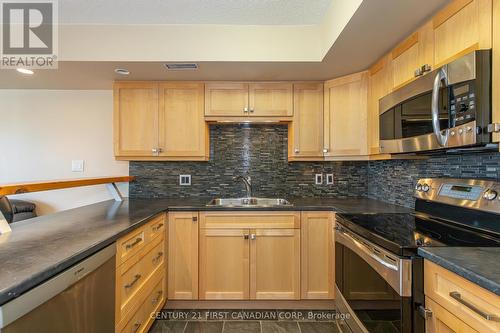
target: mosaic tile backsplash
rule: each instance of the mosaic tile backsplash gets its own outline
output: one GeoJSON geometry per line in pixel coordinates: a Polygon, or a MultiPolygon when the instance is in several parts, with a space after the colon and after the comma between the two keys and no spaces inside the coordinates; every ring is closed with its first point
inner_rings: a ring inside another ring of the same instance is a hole
{"type": "Polygon", "coordinates": [[[287,125],[254,125],[242,124],[240,125],[211,125],[210,130],[210,162],[130,162],[130,175],[136,176],[136,181],[130,184],[130,196],[143,198],[160,197],[186,197],[190,196],[207,197],[232,197],[245,195],[243,184],[232,180],[236,175],[248,175],[252,177],[253,188],[255,196],[291,197],[295,196],[354,197],[365,196],[408,207],[414,207],[414,201],[412,197],[413,186],[420,177],[491,178],[500,180],[500,153],[472,153],[461,155],[446,155],[434,156],[426,160],[402,160],[359,162],[287,162],[287,125]],[[314,185],[314,173],[334,173],[334,185],[314,185]],[[179,186],[179,174],[192,174],[192,186],[179,186]]]}
{"type": "Polygon", "coordinates": [[[130,183],[130,197],[185,197],[189,196],[208,197],[220,196],[225,197],[243,196],[245,192],[241,181],[235,182],[232,178],[238,175],[249,175],[252,179],[253,190],[255,196],[289,197],[296,196],[302,197],[313,196],[357,197],[366,195],[366,189],[368,165],[364,162],[298,162],[288,163],[287,158],[287,125],[254,125],[243,124],[239,125],[211,125],[210,130],[210,162],[130,162],[130,175],[136,176],[136,181],[130,183]],[[334,173],[334,185],[314,185],[314,173],[334,173]],[[179,174],[192,174],[192,186],[179,186],[179,174]]]}

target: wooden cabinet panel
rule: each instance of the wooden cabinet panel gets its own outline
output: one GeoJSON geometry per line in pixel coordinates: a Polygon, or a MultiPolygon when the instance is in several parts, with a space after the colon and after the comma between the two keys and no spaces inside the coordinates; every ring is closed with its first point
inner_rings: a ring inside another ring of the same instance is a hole
{"type": "Polygon", "coordinates": [[[172,212],[168,214],[168,295],[168,299],[198,299],[198,212],[172,212]]]}
{"type": "Polygon", "coordinates": [[[434,60],[436,67],[449,62],[460,56],[470,52],[476,49],[486,49],[491,48],[492,36],[492,0],[455,0],[436,15],[433,20],[434,42],[435,46],[434,53],[434,60]]]}
{"type": "Polygon", "coordinates": [[[221,299],[228,299],[243,300],[249,298],[249,235],[250,231],[247,229],[200,229],[200,291],[199,289],[200,299],[212,300],[221,299]]]}
{"type": "Polygon", "coordinates": [[[248,229],[252,228],[267,229],[290,228],[300,228],[300,212],[287,211],[279,212],[214,212],[200,212],[200,228],[231,229],[248,229]]]}
{"type": "Polygon", "coordinates": [[[248,105],[249,92],[247,83],[205,83],[205,116],[245,116],[249,114],[244,110],[248,110],[249,104],[248,105]]]}
{"type": "Polygon", "coordinates": [[[207,155],[208,133],[208,128],[204,119],[204,85],[201,83],[160,83],[159,86],[159,146],[162,150],[159,156],[174,157],[204,157],[207,155]]]}
{"type": "Polygon", "coordinates": [[[426,320],[426,333],[474,333],[478,332],[470,327],[457,317],[452,314],[428,297],[425,298],[426,308],[432,311],[432,316],[426,320]]]}
{"type": "Polygon", "coordinates": [[[334,212],[301,212],[301,299],[334,299],[334,241],[333,237],[334,233],[334,212]]]}
{"type": "Polygon", "coordinates": [[[454,294],[458,295],[462,300],[483,312],[500,318],[500,297],[451,272],[425,259],[424,264],[424,291],[426,296],[439,304],[453,315],[459,318],[467,323],[467,325],[480,332],[491,333],[500,331],[500,322],[492,320],[486,320],[470,307],[463,304],[451,295],[454,294]]]}
{"type": "Polygon", "coordinates": [[[367,155],[368,146],[367,141],[367,110],[368,88],[368,72],[362,72],[332,80],[325,82],[324,107],[324,127],[326,152],[324,156],[352,156],[367,155]]]}
{"type": "Polygon", "coordinates": [[[249,85],[249,116],[253,117],[266,116],[292,116],[293,112],[292,83],[253,83],[249,85]]]}
{"type": "Polygon", "coordinates": [[[380,113],[379,106],[379,100],[391,92],[393,84],[392,79],[391,60],[389,56],[383,58],[370,69],[369,86],[368,120],[368,147],[369,154],[380,154],[379,126],[379,117],[380,113]]]}
{"type": "MultiPolygon", "coordinates": [[[[500,1],[493,1],[493,33],[492,64],[493,75],[492,82],[492,123],[500,123],[500,1]]],[[[500,132],[493,134],[492,138],[493,142],[500,142],[500,132]]]]}
{"type": "Polygon", "coordinates": [[[157,147],[158,143],[158,87],[157,83],[151,82],[118,82],[114,84],[114,150],[116,156],[153,156],[152,149],[157,147]]]}
{"type": "Polygon", "coordinates": [[[300,230],[296,229],[258,229],[253,232],[251,229],[251,234],[255,235],[255,239],[250,240],[250,299],[300,299],[300,230]]]}
{"type": "Polygon", "coordinates": [[[421,66],[419,55],[419,33],[417,32],[413,34],[392,51],[393,80],[393,86],[395,89],[409,82],[415,78],[415,70],[421,66]]]}
{"type": "Polygon", "coordinates": [[[301,83],[299,84],[294,84],[293,96],[294,104],[293,120],[289,127],[289,137],[288,156],[289,160],[297,159],[298,160],[304,159],[311,160],[323,160],[323,83],[301,83]]]}

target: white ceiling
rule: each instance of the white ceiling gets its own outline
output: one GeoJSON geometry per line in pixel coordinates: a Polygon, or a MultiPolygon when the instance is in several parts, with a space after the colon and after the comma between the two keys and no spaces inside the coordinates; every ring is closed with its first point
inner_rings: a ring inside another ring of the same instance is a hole
{"type": "Polygon", "coordinates": [[[217,24],[240,25],[312,25],[321,23],[327,9],[333,0],[64,0],[59,2],[60,22],[70,24],[217,24]]]}

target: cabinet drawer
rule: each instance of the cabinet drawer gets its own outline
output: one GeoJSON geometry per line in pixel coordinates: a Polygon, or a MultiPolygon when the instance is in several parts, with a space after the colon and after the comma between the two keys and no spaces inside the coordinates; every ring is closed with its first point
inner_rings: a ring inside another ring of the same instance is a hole
{"type": "Polygon", "coordinates": [[[251,228],[260,229],[276,229],[282,228],[289,229],[300,228],[300,212],[207,212],[203,213],[200,213],[200,228],[239,229],[251,228]]]}
{"type": "Polygon", "coordinates": [[[432,311],[432,316],[426,320],[426,332],[429,333],[453,332],[468,333],[475,333],[477,332],[458,318],[442,307],[429,298],[427,296],[425,299],[426,304],[426,308],[432,311]]]}
{"type": "Polygon", "coordinates": [[[127,235],[121,238],[117,242],[117,252],[116,257],[117,267],[123,263],[127,260],[132,257],[144,248],[146,243],[146,236],[145,227],[143,226],[133,231],[127,235]]]}
{"type": "Polygon", "coordinates": [[[148,245],[148,248],[144,251],[148,253],[146,253],[143,258],[144,262],[144,270],[147,276],[151,275],[154,272],[161,266],[164,265],[166,252],[165,247],[165,238],[162,236],[155,239],[151,246],[148,245]]]}
{"type": "Polygon", "coordinates": [[[148,240],[151,240],[160,235],[164,234],[166,229],[166,214],[161,214],[158,216],[154,217],[151,221],[147,223],[146,227],[148,240]]]}
{"type": "Polygon", "coordinates": [[[481,332],[500,332],[500,322],[497,321],[500,316],[500,297],[457,275],[425,259],[424,269],[425,279],[425,295],[430,298],[455,316],[462,320],[474,329],[481,332]],[[481,314],[496,316],[496,320],[486,319],[481,314]]]}

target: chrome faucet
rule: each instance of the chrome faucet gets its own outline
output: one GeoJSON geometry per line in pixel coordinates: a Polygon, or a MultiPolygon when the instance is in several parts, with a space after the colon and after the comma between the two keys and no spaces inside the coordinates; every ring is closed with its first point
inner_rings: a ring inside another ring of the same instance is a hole
{"type": "Polygon", "coordinates": [[[233,180],[238,181],[236,180],[241,180],[244,184],[245,185],[246,195],[247,198],[251,198],[252,197],[252,193],[251,178],[250,176],[245,177],[240,175],[241,176],[237,176],[233,177],[233,180]]]}

